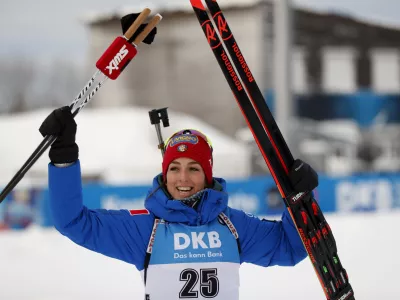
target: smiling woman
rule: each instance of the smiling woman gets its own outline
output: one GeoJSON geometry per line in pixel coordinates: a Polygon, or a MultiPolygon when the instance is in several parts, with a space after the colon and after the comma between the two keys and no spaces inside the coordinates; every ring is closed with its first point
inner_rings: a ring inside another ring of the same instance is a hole
{"type": "Polygon", "coordinates": [[[177,200],[183,200],[191,197],[195,194],[205,189],[206,185],[206,180],[204,172],[200,164],[197,162],[189,158],[182,157],[174,160],[169,166],[167,171],[166,178],[166,186],[168,191],[172,197],[177,200]]]}
{"type": "Polygon", "coordinates": [[[171,135],[173,136],[167,140],[162,166],[163,172],[163,181],[173,199],[182,200],[193,207],[198,201],[201,196],[199,192],[212,185],[212,164],[213,160],[211,143],[205,135],[198,131],[190,129],[187,129],[171,135]]]}
{"type": "MultiPolygon", "coordinates": [[[[146,299],[159,300],[168,300],[184,298],[235,300],[239,299],[239,268],[243,261],[265,267],[277,265],[286,266],[293,266],[306,257],[305,249],[288,211],[283,212],[281,221],[263,220],[227,206],[229,198],[224,178],[213,177],[213,151],[210,140],[202,133],[196,130],[186,129],[174,134],[166,143],[162,165],[162,172],[154,177],[152,187],[149,191],[144,204],[145,209],[139,211],[98,209],[90,210],[83,205],[83,198],[78,147],[75,140],[77,126],[69,109],[59,108],[49,115],[41,126],[41,133],[45,135],[50,133],[59,137],[49,150],[49,185],[50,205],[55,227],[63,234],[79,245],[89,249],[134,265],[141,272],[145,286],[146,299]]],[[[293,187],[300,192],[314,188],[318,182],[316,173],[309,165],[297,160],[291,168],[293,173],[293,187]]]]}

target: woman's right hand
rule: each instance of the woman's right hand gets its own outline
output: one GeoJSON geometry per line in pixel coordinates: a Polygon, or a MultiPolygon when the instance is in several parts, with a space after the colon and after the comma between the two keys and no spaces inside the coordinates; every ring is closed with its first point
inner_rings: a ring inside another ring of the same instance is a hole
{"type": "Polygon", "coordinates": [[[70,109],[68,106],[64,106],[55,110],[49,114],[41,125],[39,131],[43,136],[50,135],[57,136],[56,141],[52,145],[49,152],[49,157],[52,163],[57,164],[70,163],[74,162],[78,159],[79,149],[75,141],[76,136],[77,126],[70,109]]]}

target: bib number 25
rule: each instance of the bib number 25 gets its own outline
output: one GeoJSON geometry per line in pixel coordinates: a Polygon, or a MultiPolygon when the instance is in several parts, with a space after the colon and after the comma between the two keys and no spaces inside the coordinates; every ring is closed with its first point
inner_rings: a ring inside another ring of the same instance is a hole
{"type": "Polygon", "coordinates": [[[218,295],[219,289],[219,281],[217,275],[217,268],[211,268],[209,269],[200,269],[200,274],[197,270],[191,269],[186,269],[181,272],[180,277],[180,281],[187,281],[184,285],[179,294],[179,298],[198,298],[199,290],[201,295],[205,298],[213,298],[218,295]],[[199,287],[196,286],[200,280],[199,287]]]}

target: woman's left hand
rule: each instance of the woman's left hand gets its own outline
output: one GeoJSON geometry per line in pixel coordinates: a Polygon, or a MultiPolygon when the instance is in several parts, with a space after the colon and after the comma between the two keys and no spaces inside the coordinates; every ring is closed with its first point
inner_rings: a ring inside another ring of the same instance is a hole
{"type": "Polygon", "coordinates": [[[310,192],[318,186],[318,175],[314,169],[310,165],[299,159],[296,159],[293,164],[289,172],[289,179],[293,187],[296,192],[310,192]]]}

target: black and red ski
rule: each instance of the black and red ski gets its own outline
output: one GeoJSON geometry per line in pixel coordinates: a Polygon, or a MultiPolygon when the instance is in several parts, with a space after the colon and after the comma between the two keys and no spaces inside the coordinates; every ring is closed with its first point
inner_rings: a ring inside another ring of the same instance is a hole
{"type": "Polygon", "coordinates": [[[212,50],[228,83],[266,163],[295,224],[327,299],[332,300],[346,300],[355,299],[353,290],[349,282],[346,270],[343,268],[337,253],[336,243],[331,230],[317,202],[313,197],[312,191],[306,191],[299,193],[295,192],[289,181],[288,174],[290,167],[293,163],[294,159],[270,111],[250,69],[216,0],[205,0],[208,12],[201,0],[190,0],[197,17],[212,50]]]}

